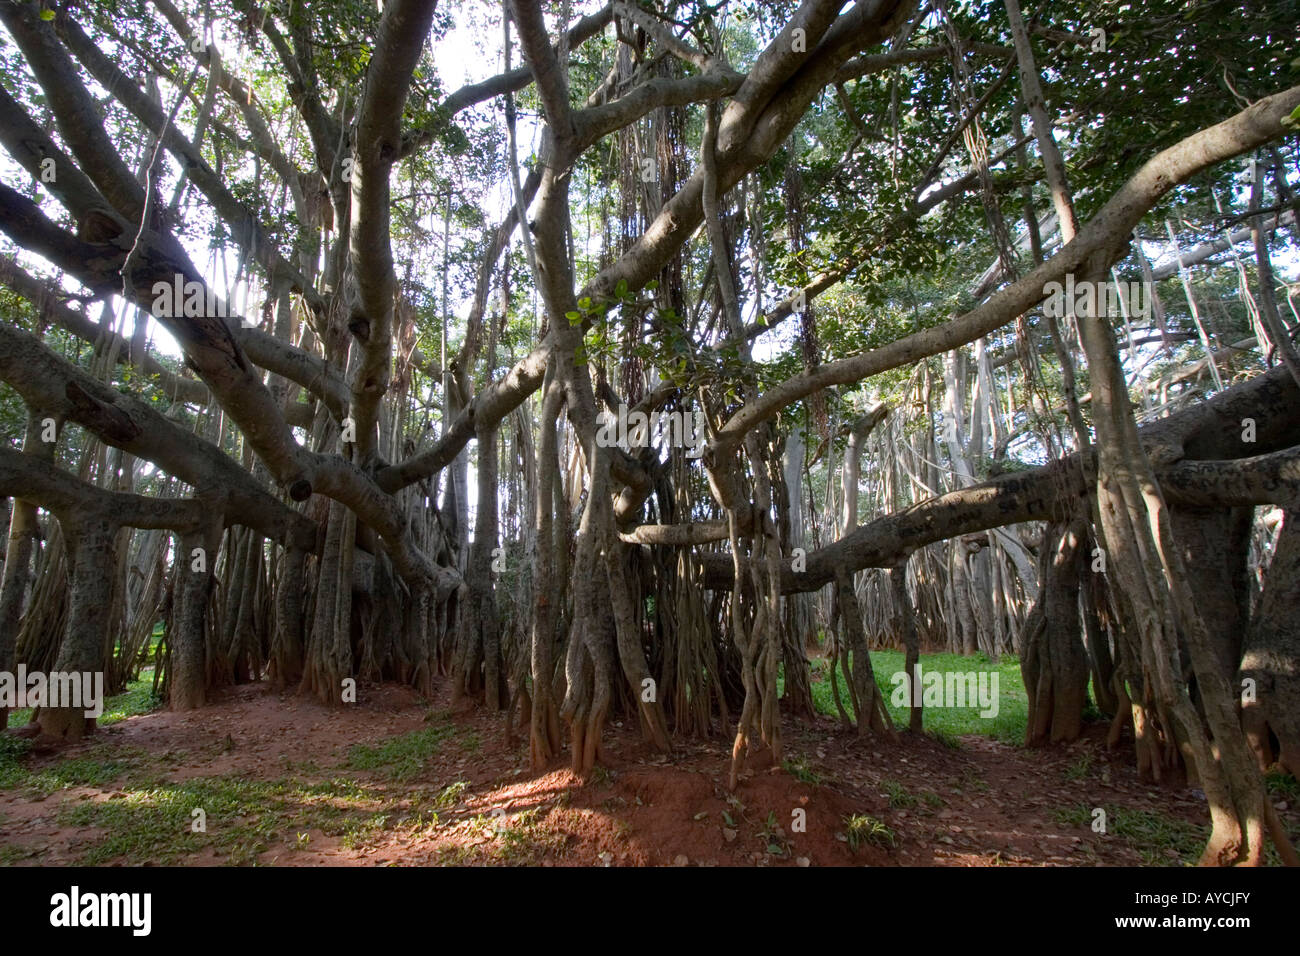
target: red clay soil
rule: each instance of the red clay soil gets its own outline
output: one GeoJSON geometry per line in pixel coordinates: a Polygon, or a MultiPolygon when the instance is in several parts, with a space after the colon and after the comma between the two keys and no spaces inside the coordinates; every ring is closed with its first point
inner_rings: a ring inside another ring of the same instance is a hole
{"type": "MultiPolygon", "coordinates": [[[[352,837],[290,826],[255,857],[259,863],[282,865],[428,865],[449,864],[783,866],[1131,865],[1177,861],[1146,858],[1122,835],[1093,833],[1078,809],[1110,805],[1154,812],[1201,827],[1208,816],[1198,791],[1139,784],[1130,750],[1104,751],[1104,727],[1094,727],[1075,745],[1050,751],[1028,751],[972,735],[954,750],[925,735],[859,740],[830,719],[784,724],[787,769],[756,766],[745,772],[734,796],[725,790],[731,739],[681,741],[671,756],[650,751],[634,724],[611,726],[606,736],[608,766],[581,782],[559,761],[545,774],[529,771],[526,738],[506,746],[504,716],[453,704],[444,685],[427,701],[398,686],[362,686],[359,704],[332,709],[261,684],[234,688],[197,713],[160,712],[130,717],[57,754],[25,757],[32,770],[80,756],[113,761],[115,753],[164,784],[226,774],[242,780],[353,781],[381,794],[372,807],[390,821],[352,837]],[[444,726],[449,734],[414,778],[397,784],[380,771],[348,769],[348,750],[432,726],[444,726]],[[851,848],[846,820],[856,815],[876,818],[889,832],[851,848]],[[439,805],[435,795],[457,780],[466,785],[439,805]]],[[[121,799],[132,785],[131,769],[105,786],[70,786],[45,796],[29,787],[0,791],[0,862],[43,865],[78,862],[105,834],[67,825],[59,811],[80,801],[121,799]]],[[[228,862],[214,839],[178,860],[198,864],[228,862]]],[[[210,822],[210,828],[252,825],[243,819],[210,822]]],[[[1292,825],[1296,810],[1282,806],[1292,825]]]]}

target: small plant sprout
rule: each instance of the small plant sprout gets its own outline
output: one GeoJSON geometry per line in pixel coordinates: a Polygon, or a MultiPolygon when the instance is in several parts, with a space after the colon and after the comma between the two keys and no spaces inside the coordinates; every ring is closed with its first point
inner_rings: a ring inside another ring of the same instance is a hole
{"type": "Polygon", "coordinates": [[[893,848],[896,844],[895,834],[886,824],[872,816],[857,814],[845,818],[845,833],[851,851],[855,853],[862,847],[869,845],[884,848],[893,848]]]}

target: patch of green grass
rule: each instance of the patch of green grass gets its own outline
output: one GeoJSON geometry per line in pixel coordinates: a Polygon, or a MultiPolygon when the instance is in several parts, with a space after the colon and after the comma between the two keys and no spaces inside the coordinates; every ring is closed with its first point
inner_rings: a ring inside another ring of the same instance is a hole
{"type": "Polygon", "coordinates": [[[505,861],[518,864],[534,863],[547,853],[559,851],[566,841],[565,835],[549,831],[546,827],[538,809],[532,808],[515,816],[501,832],[500,856],[505,861]]]}
{"type": "Polygon", "coordinates": [[[1271,797],[1275,800],[1285,800],[1291,803],[1300,802],[1300,783],[1295,776],[1274,770],[1265,775],[1266,786],[1271,797]]]}
{"type": "Polygon", "coordinates": [[[78,786],[103,787],[137,768],[145,752],[137,748],[99,744],[80,755],[32,767],[24,758],[30,749],[30,740],[2,736],[0,740],[0,790],[22,790],[46,797],[57,791],[78,786]]]}
{"type": "Polygon", "coordinates": [[[844,818],[845,831],[851,851],[855,853],[864,845],[871,845],[883,848],[892,848],[897,844],[894,832],[883,822],[871,816],[856,814],[844,818]]]}
{"type": "Polygon", "coordinates": [[[355,846],[390,820],[371,806],[384,795],[345,779],[313,784],[286,780],[261,782],[232,775],[126,788],[124,797],[99,801],[85,801],[59,808],[59,824],[101,830],[102,838],[87,850],[80,862],[87,865],[100,865],[120,858],[129,863],[169,864],[211,846],[231,864],[253,864],[261,852],[312,829],[349,838],[355,846]],[[205,831],[193,831],[201,810],[205,831]]]}
{"type": "Polygon", "coordinates": [[[437,852],[437,866],[464,866],[476,861],[480,852],[478,847],[459,844],[441,847],[437,852]]]}
{"type": "Polygon", "coordinates": [[[955,750],[963,750],[963,745],[961,739],[955,734],[942,729],[932,729],[924,732],[930,737],[948,749],[955,750]]]}
{"type": "Polygon", "coordinates": [[[129,683],[125,691],[106,700],[104,712],[98,720],[98,726],[106,726],[116,723],[129,717],[152,712],[164,706],[166,701],[154,693],[153,684],[154,668],[148,667],[142,669],[138,680],[129,683]]]}
{"type": "MultiPolygon", "coordinates": [[[[1209,836],[1209,829],[1178,818],[1154,811],[1129,809],[1112,805],[1105,805],[1106,835],[1121,838],[1141,855],[1145,866],[1168,866],[1175,860],[1168,851],[1173,850],[1181,864],[1190,866],[1197,862],[1209,836]]],[[[1053,811],[1053,817],[1060,823],[1092,829],[1094,808],[1082,804],[1053,811]]]]}
{"type": "Polygon", "coordinates": [[[0,790],[13,788],[29,775],[22,763],[22,758],[30,749],[30,740],[4,735],[0,735],[0,790]]]}
{"type": "Polygon", "coordinates": [[[0,845],[0,866],[15,866],[28,859],[33,864],[40,861],[45,849],[39,845],[17,845],[6,843],[0,845]]]}
{"type": "MultiPolygon", "coordinates": [[[[1028,702],[1018,661],[1010,654],[995,664],[983,653],[968,657],[955,654],[920,654],[919,662],[923,672],[988,671],[998,673],[998,713],[991,717],[981,717],[979,707],[923,708],[924,728],[949,747],[962,735],[975,734],[991,737],[1016,746],[1023,745],[1028,713],[1028,702]]],[[[900,685],[891,678],[904,670],[905,653],[895,650],[878,650],[870,653],[874,675],[896,726],[907,727],[910,709],[902,704],[895,704],[895,690],[900,685]]],[[[811,687],[815,706],[820,713],[837,717],[829,676],[824,665],[817,670],[822,679],[813,681],[811,687]]],[[[852,658],[839,662],[837,679],[844,707],[849,711],[848,676],[852,658]]]]}
{"type": "MultiPolygon", "coordinates": [[[[128,717],[152,712],[163,706],[165,702],[153,692],[154,667],[150,666],[142,669],[138,679],[128,683],[126,690],[119,694],[106,698],[104,702],[104,711],[97,721],[98,726],[108,726],[121,721],[128,717]]],[[[14,709],[10,712],[9,727],[23,726],[30,722],[32,712],[30,708],[14,709]]]]}
{"type": "Polygon", "coordinates": [[[341,845],[348,849],[356,849],[365,845],[386,828],[391,818],[388,813],[378,813],[364,819],[351,821],[346,825],[341,840],[341,845]]]}
{"type": "Polygon", "coordinates": [[[1083,722],[1092,722],[1109,721],[1109,717],[1099,710],[1095,702],[1089,697],[1084,706],[1082,713],[1083,722]]]}
{"type": "Polygon", "coordinates": [[[1087,777],[1092,767],[1092,755],[1089,753],[1083,753],[1080,758],[1068,767],[1065,772],[1066,779],[1071,780],[1080,780],[1087,777]]]}
{"type": "Polygon", "coordinates": [[[440,724],[387,739],[376,746],[355,745],[349,749],[346,767],[356,770],[375,771],[396,782],[408,782],[417,778],[424,772],[427,762],[440,748],[442,742],[454,733],[454,727],[448,724],[440,724]]]}
{"type": "Polygon", "coordinates": [[[782,765],[786,772],[801,782],[812,785],[819,785],[823,779],[810,767],[805,756],[799,755],[784,760],[782,765]]]}
{"type": "Polygon", "coordinates": [[[104,786],[118,779],[131,768],[131,763],[120,761],[103,761],[85,757],[67,759],[26,773],[16,782],[23,787],[46,796],[59,790],[77,786],[104,786]]]}
{"type": "Polygon", "coordinates": [[[4,844],[0,846],[0,866],[13,866],[25,859],[38,855],[39,851],[31,847],[4,844]]]}
{"type": "Polygon", "coordinates": [[[433,805],[438,808],[443,809],[454,806],[458,802],[461,795],[469,786],[468,781],[457,781],[445,787],[433,800],[433,805]]]}
{"type": "Polygon", "coordinates": [[[437,812],[427,813],[419,811],[407,816],[402,825],[410,834],[418,834],[430,835],[437,829],[441,821],[437,812]]]}
{"type": "Polygon", "coordinates": [[[900,782],[890,779],[881,780],[881,784],[884,789],[888,798],[888,803],[891,809],[907,809],[917,805],[918,799],[907,790],[900,782]]]}

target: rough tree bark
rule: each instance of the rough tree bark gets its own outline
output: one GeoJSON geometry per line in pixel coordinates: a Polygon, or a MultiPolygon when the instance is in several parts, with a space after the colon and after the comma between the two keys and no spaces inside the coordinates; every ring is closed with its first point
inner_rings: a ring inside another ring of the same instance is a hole
{"type": "MultiPolygon", "coordinates": [[[[40,534],[36,504],[15,497],[9,524],[7,546],[0,588],[0,672],[14,674],[16,644],[27,590],[33,575],[32,560],[40,534]]],[[[24,452],[47,461],[52,461],[56,443],[42,441],[42,433],[45,429],[43,415],[29,410],[23,444],[24,452]]],[[[0,707],[0,732],[7,727],[9,715],[8,708],[0,707]]],[[[58,420],[50,419],[58,428],[58,420]]]]}
{"type": "MultiPolygon", "coordinates": [[[[116,563],[115,540],[120,526],[102,514],[73,514],[60,519],[68,545],[69,575],[69,600],[67,628],[53,669],[62,674],[103,674],[108,650],[114,637],[109,630],[113,593],[113,569],[116,563]]],[[[85,708],[69,707],[42,707],[35,716],[42,736],[69,740],[78,739],[94,729],[96,719],[85,717],[85,708]]]]}
{"type": "Polygon", "coordinates": [[[1082,546],[1086,540],[1086,527],[1082,520],[1049,525],[1045,532],[1040,554],[1040,597],[1028,616],[1022,638],[1021,667],[1028,699],[1026,746],[1074,741],[1080,735],[1089,675],[1089,663],[1082,639],[1080,626],[1079,595],[1082,575],[1090,572],[1082,546]]]}
{"type": "Polygon", "coordinates": [[[1250,744],[1261,770],[1268,769],[1275,760],[1293,775],[1300,775],[1300,619],[1295,612],[1300,596],[1300,511],[1293,508],[1286,511],[1275,554],[1266,573],[1259,603],[1246,635],[1237,687],[1242,687],[1243,721],[1250,744]],[[1254,681],[1253,690],[1241,681],[1254,681]]]}

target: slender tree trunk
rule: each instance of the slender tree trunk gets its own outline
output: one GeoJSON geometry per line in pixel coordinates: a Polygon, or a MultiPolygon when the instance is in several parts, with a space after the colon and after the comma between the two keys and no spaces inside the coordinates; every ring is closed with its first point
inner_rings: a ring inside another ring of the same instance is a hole
{"type": "Polygon", "coordinates": [[[868,736],[873,732],[892,732],[892,724],[875,680],[862,621],[862,616],[853,587],[852,574],[839,574],[836,580],[837,592],[852,658],[850,671],[856,705],[856,725],[859,738],[868,736]]]}
{"type": "Polygon", "coordinates": [[[220,525],[209,530],[178,535],[177,574],[173,613],[174,628],[171,637],[171,670],[169,684],[171,705],[174,710],[188,710],[200,708],[206,702],[207,652],[207,624],[209,604],[215,579],[214,566],[221,535],[220,525]]]}
{"type": "Polygon", "coordinates": [[[502,664],[499,623],[492,567],[495,559],[498,540],[497,480],[498,476],[497,429],[480,430],[478,437],[478,496],[474,540],[471,550],[469,571],[470,599],[475,608],[479,634],[486,705],[493,712],[500,710],[509,699],[502,664]]]}
{"type": "Polygon", "coordinates": [[[534,584],[530,648],[532,687],[532,710],[530,722],[530,755],[532,769],[543,769],[560,750],[558,713],[552,692],[555,670],[552,652],[561,603],[553,583],[560,578],[559,554],[568,544],[559,537],[564,524],[554,522],[558,501],[556,490],[559,480],[559,470],[556,425],[562,398],[561,387],[548,369],[541,408],[537,457],[535,553],[532,557],[534,584]]]}
{"type": "Polygon", "coordinates": [[[1261,598],[1247,632],[1238,685],[1243,687],[1243,719],[1248,739],[1262,770],[1267,770],[1275,760],[1294,776],[1300,777],[1300,619],[1295,610],[1300,604],[1300,510],[1290,509],[1286,513],[1273,559],[1265,574],[1261,598]]]}
{"type": "MultiPolygon", "coordinates": [[[[16,647],[26,593],[33,577],[32,560],[40,534],[36,505],[21,499],[14,499],[9,523],[3,577],[0,581],[0,672],[15,673],[16,647]]],[[[28,416],[24,438],[24,452],[47,461],[51,461],[57,442],[42,442],[43,418],[33,410],[28,416]]],[[[7,728],[9,710],[0,706],[0,730],[7,728]]]]}

